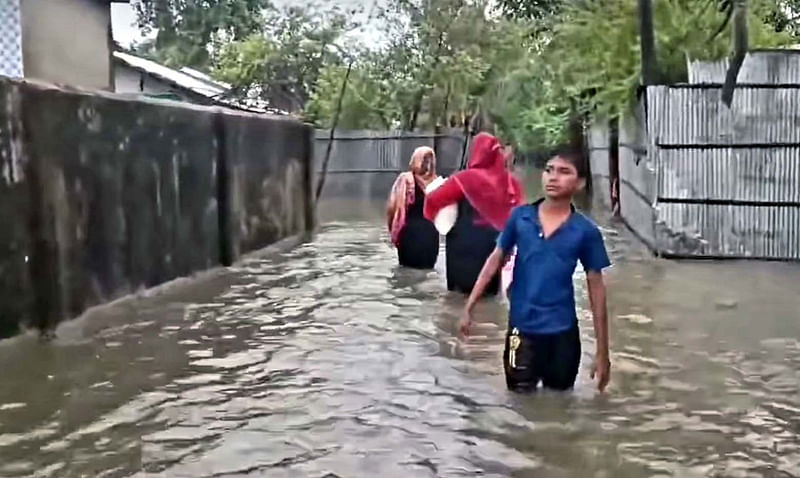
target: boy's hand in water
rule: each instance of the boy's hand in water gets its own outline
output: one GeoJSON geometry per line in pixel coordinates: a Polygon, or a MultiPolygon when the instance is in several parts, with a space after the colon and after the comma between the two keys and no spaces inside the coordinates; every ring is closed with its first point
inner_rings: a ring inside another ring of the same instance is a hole
{"type": "Polygon", "coordinates": [[[589,301],[591,306],[597,345],[594,363],[592,367],[591,378],[597,378],[597,386],[599,391],[603,392],[608,384],[610,377],[609,343],[608,324],[608,317],[606,301],[606,290],[603,278],[602,272],[594,271],[589,271],[587,274],[587,282],[589,294],[589,301]]]}
{"type": "Polygon", "coordinates": [[[610,378],[610,362],[608,358],[595,358],[591,370],[590,378],[597,380],[597,384],[598,390],[602,393],[608,385],[610,378]]]}
{"type": "Polygon", "coordinates": [[[459,324],[459,330],[465,337],[469,336],[470,327],[472,322],[471,309],[469,306],[466,306],[463,312],[462,317],[459,324]]]}
{"type": "Polygon", "coordinates": [[[487,259],[483,267],[467,300],[459,327],[462,334],[468,337],[470,327],[472,320],[472,309],[483,294],[490,282],[501,266],[502,262],[505,257],[505,253],[499,248],[496,247],[487,259]]]}

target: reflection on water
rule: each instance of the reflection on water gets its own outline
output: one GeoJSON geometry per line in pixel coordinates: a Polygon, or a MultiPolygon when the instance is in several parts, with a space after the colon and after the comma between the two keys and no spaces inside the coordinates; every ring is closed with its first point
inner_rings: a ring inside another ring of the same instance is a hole
{"type": "MultiPolygon", "coordinates": [[[[650,258],[625,235],[606,223],[604,230],[615,264],[609,273],[613,376],[608,396],[596,396],[586,370],[591,357],[585,355],[576,391],[567,395],[517,396],[506,392],[500,364],[505,315],[504,306],[490,301],[478,305],[476,335],[465,344],[454,336],[463,298],[446,292],[441,270],[428,273],[398,269],[381,227],[381,206],[374,206],[368,220],[328,224],[314,240],[289,252],[252,259],[228,272],[154,298],[120,304],[64,326],[55,344],[40,344],[28,336],[0,344],[3,383],[0,398],[0,476],[329,477],[426,477],[491,476],[495,477],[800,476],[800,299],[797,293],[800,270],[790,265],[750,263],[668,263],[650,258]]],[[[584,350],[593,351],[591,324],[583,282],[576,276],[584,350]]]]}

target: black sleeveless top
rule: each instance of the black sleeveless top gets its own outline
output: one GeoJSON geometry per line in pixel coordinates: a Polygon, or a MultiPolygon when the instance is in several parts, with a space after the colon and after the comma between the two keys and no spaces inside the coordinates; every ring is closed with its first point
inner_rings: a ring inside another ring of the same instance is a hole
{"type": "Polygon", "coordinates": [[[399,265],[419,269],[432,269],[437,261],[439,246],[439,234],[432,222],[428,221],[423,214],[425,195],[421,187],[415,181],[415,201],[408,209],[406,213],[406,224],[401,234],[398,250],[399,265]]]}
{"type": "MultiPolygon", "coordinates": [[[[461,292],[466,294],[470,294],[485,262],[496,246],[496,242],[499,235],[498,231],[488,224],[475,225],[476,219],[480,219],[480,215],[466,199],[462,199],[458,206],[458,217],[456,223],[446,237],[447,241],[446,254],[446,269],[448,290],[461,292]]],[[[496,295],[500,285],[500,276],[499,271],[488,286],[484,295],[496,295]]]]}

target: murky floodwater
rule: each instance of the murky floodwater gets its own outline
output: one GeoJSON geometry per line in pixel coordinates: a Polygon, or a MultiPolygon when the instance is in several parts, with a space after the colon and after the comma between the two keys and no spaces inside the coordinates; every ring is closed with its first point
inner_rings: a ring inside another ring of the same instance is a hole
{"type": "Polygon", "coordinates": [[[587,376],[593,335],[582,281],[576,276],[585,354],[577,388],[573,393],[518,396],[505,391],[501,362],[505,315],[503,304],[489,301],[478,306],[476,335],[465,344],[454,335],[463,299],[446,292],[442,270],[426,273],[399,269],[380,225],[379,208],[368,208],[323,228],[315,240],[287,252],[251,259],[235,268],[151,298],[121,303],[64,326],[56,343],[42,345],[29,336],[0,343],[0,477],[156,476],[173,477],[425,477],[486,476],[499,477],[800,476],[800,266],[754,263],[672,263],[651,259],[625,235],[601,220],[615,264],[608,274],[612,323],[612,384],[607,396],[597,396],[587,376]]]}

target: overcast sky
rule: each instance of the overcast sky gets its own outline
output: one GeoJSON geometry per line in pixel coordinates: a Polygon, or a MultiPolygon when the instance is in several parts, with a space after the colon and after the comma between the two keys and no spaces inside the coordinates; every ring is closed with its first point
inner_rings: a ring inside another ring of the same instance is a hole
{"type": "Polygon", "coordinates": [[[140,41],[142,37],[136,25],[136,16],[131,4],[111,3],[112,23],[112,28],[114,39],[124,47],[129,47],[132,42],[136,41],[140,41]]]}

